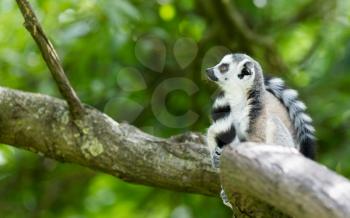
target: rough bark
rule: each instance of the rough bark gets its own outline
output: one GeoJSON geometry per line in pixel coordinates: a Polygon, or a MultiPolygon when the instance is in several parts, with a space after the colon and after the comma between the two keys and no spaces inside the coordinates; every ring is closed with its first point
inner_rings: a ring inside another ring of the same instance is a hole
{"type": "MultiPolygon", "coordinates": [[[[196,193],[214,196],[218,196],[220,185],[218,172],[211,167],[209,153],[203,137],[200,133],[189,133],[165,139],[149,135],[128,124],[119,124],[104,114],[88,106],[85,106],[86,114],[82,119],[73,121],[70,116],[67,104],[63,101],[44,95],[27,93],[0,87],[0,142],[35,152],[41,155],[65,162],[69,162],[92,168],[115,176],[129,182],[159,187],[179,191],[196,193]]],[[[269,204],[290,215],[297,217],[350,217],[350,184],[346,179],[334,173],[320,165],[303,157],[294,150],[278,146],[258,145],[245,144],[232,149],[225,149],[220,173],[223,186],[229,195],[236,217],[284,217],[284,215],[269,204]]]]}
{"type": "MultiPolygon", "coordinates": [[[[242,194],[254,196],[265,202],[267,202],[279,209],[294,217],[313,218],[350,217],[350,182],[343,177],[331,171],[324,166],[303,157],[296,151],[281,146],[267,145],[262,146],[252,143],[244,143],[234,149],[230,148],[226,149],[222,158],[221,175],[221,180],[225,190],[228,193],[233,193],[230,197],[231,201],[235,202],[236,197],[234,193],[238,191],[242,194]]],[[[255,212],[254,216],[258,215],[255,212]]]]}
{"type": "MultiPolygon", "coordinates": [[[[202,135],[198,133],[188,133],[165,139],[149,135],[128,124],[119,124],[104,114],[86,105],[86,115],[79,121],[71,120],[67,104],[63,101],[48,96],[23,92],[0,87],[0,142],[31,151],[41,155],[55,159],[62,162],[74,163],[107,173],[129,182],[165,188],[172,190],[215,196],[219,197],[220,185],[218,172],[212,168],[208,150],[202,135]]],[[[269,207],[266,203],[253,205],[248,210],[253,211],[264,211],[269,214],[269,207]]],[[[237,207],[248,208],[244,201],[238,201],[237,207]]]]}
{"type": "Polygon", "coordinates": [[[203,144],[203,138],[200,134],[192,133],[168,139],[163,139],[149,135],[128,124],[118,123],[92,107],[86,106],[86,114],[81,120],[73,121],[70,116],[67,104],[63,101],[47,96],[22,92],[4,88],[0,88],[0,142],[29,150],[60,161],[75,163],[105,172],[131,182],[167,188],[175,190],[192,192],[209,195],[216,195],[219,191],[219,178],[216,172],[211,167],[207,148],[203,144]]]}

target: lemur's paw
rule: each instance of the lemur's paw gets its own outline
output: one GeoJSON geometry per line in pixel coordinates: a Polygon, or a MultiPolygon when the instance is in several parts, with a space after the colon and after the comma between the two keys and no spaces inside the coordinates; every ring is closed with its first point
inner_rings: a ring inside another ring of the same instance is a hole
{"type": "Polygon", "coordinates": [[[212,166],[215,168],[219,168],[220,164],[220,157],[222,152],[222,148],[216,147],[213,154],[212,155],[212,166]]]}
{"type": "Polygon", "coordinates": [[[215,155],[214,153],[214,156],[212,158],[212,167],[215,168],[219,168],[219,163],[220,165],[219,161],[220,157],[215,155]]]}

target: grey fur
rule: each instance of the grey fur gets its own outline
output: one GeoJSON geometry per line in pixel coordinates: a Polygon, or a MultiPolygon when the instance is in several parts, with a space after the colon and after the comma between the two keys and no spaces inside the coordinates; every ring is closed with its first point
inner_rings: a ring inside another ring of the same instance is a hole
{"type": "Polygon", "coordinates": [[[295,130],[295,137],[300,151],[302,152],[304,156],[314,159],[315,157],[315,138],[314,134],[315,130],[312,124],[312,119],[305,112],[306,108],[305,104],[298,99],[298,93],[294,90],[284,87],[284,81],[278,78],[272,78],[265,81],[267,90],[279,99],[287,109],[295,130]]]}
{"type": "Polygon", "coordinates": [[[237,53],[236,54],[232,54],[232,56],[233,62],[234,62],[238,63],[242,61],[246,58],[246,55],[245,54],[237,53]]]}

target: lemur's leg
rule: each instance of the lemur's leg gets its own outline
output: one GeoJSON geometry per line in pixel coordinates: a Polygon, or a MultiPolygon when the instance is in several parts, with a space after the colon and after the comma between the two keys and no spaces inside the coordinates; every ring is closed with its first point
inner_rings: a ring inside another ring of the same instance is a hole
{"type": "MultiPolygon", "coordinates": [[[[223,149],[226,144],[225,143],[222,147],[218,146],[221,144],[219,143],[218,143],[216,148],[215,149],[214,156],[212,158],[212,162],[214,167],[219,168],[220,157],[223,149]]],[[[226,194],[221,186],[220,196],[224,204],[232,209],[232,206],[226,194]]],[[[233,144],[238,144],[240,140],[239,139],[238,137],[235,137],[233,141],[233,144]]]]}
{"type": "MultiPolygon", "coordinates": [[[[217,131],[220,129],[218,125],[218,123],[214,123],[214,124],[210,126],[208,130],[207,137],[208,144],[212,159],[212,164],[214,168],[219,168],[220,161],[220,157],[224,147],[225,146],[233,142],[235,143],[239,141],[238,137],[236,137],[236,132],[234,126],[232,125],[227,129],[223,131],[217,131]]],[[[232,208],[232,206],[228,200],[228,198],[223,189],[221,187],[220,196],[224,204],[229,207],[232,208]]]]}
{"type": "MultiPolygon", "coordinates": [[[[232,132],[223,133],[222,135],[219,134],[216,138],[217,144],[212,160],[213,165],[215,168],[219,168],[221,154],[223,150],[224,146],[225,146],[232,143],[233,142],[238,145],[239,141],[238,137],[236,137],[234,128],[231,129],[232,132]],[[222,143],[225,142],[221,140],[226,140],[231,138],[232,134],[234,135],[230,143],[222,143]]],[[[227,196],[222,187],[221,186],[220,196],[224,204],[232,209],[232,206],[227,196]]]]}
{"type": "MultiPolygon", "coordinates": [[[[209,127],[207,135],[207,139],[212,159],[212,164],[214,168],[219,168],[220,162],[220,157],[223,150],[224,146],[228,145],[238,140],[236,136],[236,131],[231,119],[229,118],[231,110],[230,106],[226,103],[225,103],[223,98],[218,98],[215,102],[212,111],[211,116],[214,123],[209,127]]],[[[226,195],[223,189],[221,189],[220,194],[224,204],[232,208],[231,204],[230,204],[226,195]]]]}

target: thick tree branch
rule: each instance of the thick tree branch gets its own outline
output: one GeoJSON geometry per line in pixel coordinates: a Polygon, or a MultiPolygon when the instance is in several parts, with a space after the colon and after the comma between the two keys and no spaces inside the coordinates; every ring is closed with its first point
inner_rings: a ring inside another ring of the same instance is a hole
{"type": "MultiPolygon", "coordinates": [[[[130,182],[165,188],[178,191],[191,192],[208,195],[218,196],[220,186],[218,173],[211,167],[208,150],[202,135],[197,133],[188,133],[167,139],[158,138],[142,132],[134,127],[127,124],[119,124],[97,110],[87,107],[85,118],[78,121],[72,121],[65,102],[54,98],[38,94],[31,94],[0,87],[0,142],[29,150],[60,161],[69,162],[89,167],[115,176],[130,182]]],[[[350,186],[349,181],[318,164],[303,157],[294,150],[277,146],[257,145],[247,143],[233,149],[229,148],[225,149],[223,157],[220,176],[224,188],[229,195],[234,206],[234,211],[238,216],[265,217],[283,217],[284,215],[266,203],[267,202],[282,211],[296,217],[350,217],[350,186]]]]}
{"type": "Polygon", "coordinates": [[[61,94],[66,100],[69,106],[71,112],[74,118],[78,118],[83,115],[84,109],[79,99],[74,90],[70,84],[65,74],[62,66],[61,66],[59,58],[53,46],[45,34],[31,6],[27,0],[16,0],[24,18],[24,25],[30,33],[37,44],[46,63],[54,79],[58,86],[59,90],[61,94]]]}
{"type": "Polygon", "coordinates": [[[87,107],[84,119],[73,122],[69,115],[68,108],[64,101],[38,94],[30,94],[8,89],[0,88],[0,142],[29,150],[61,161],[75,163],[103,171],[128,181],[138,183],[162,187],[176,190],[194,192],[210,195],[218,193],[219,187],[218,175],[211,167],[206,147],[202,144],[202,136],[194,133],[181,138],[161,139],[142,132],[134,127],[127,124],[120,124],[95,109],[87,107]]]}
{"type": "MultiPolygon", "coordinates": [[[[225,149],[222,159],[222,163],[221,180],[226,193],[234,193],[238,190],[242,193],[256,197],[265,202],[268,202],[293,217],[313,218],[346,217],[350,217],[350,182],[343,177],[331,171],[325,167],[300,155],[297,151],[279,146],[258,145],[253,143],[244,143],[234,149],[230,148],[225,149]]],[[[237,199],[234,194],[230,196],[233,202],[237,199]]],[[[254,216],[258,215],[255,212],[254,216]]]]}
{"type": "MultiPolygon", "coordinates": [[[[165,139],[152,136],[142,132],[136,128],[127,124],[120,124],[93,108],[87,107],[85,117],[78,122],[71,119],[65,102],[51,97],[38,94],[26,93],[0,87],[0,142],[31,151],[60,161],[73,163],[89,167],[115,176],[129,182],[154,186],[185,192],[190,192],[219,197],[220,184],[218,173],[211,166],[208,149],[201,134],[195,133],[188,133],[165,139]]],[[[281,214],[269,212],[271,207],[264,203],[257,203],[253,198],[249,203],[249,211],[263,211],[267,214],[281,214]]],[[[243,215],[247,208],[244,196],[237,194],[236,208],[240,208],[243,215]]]]}

